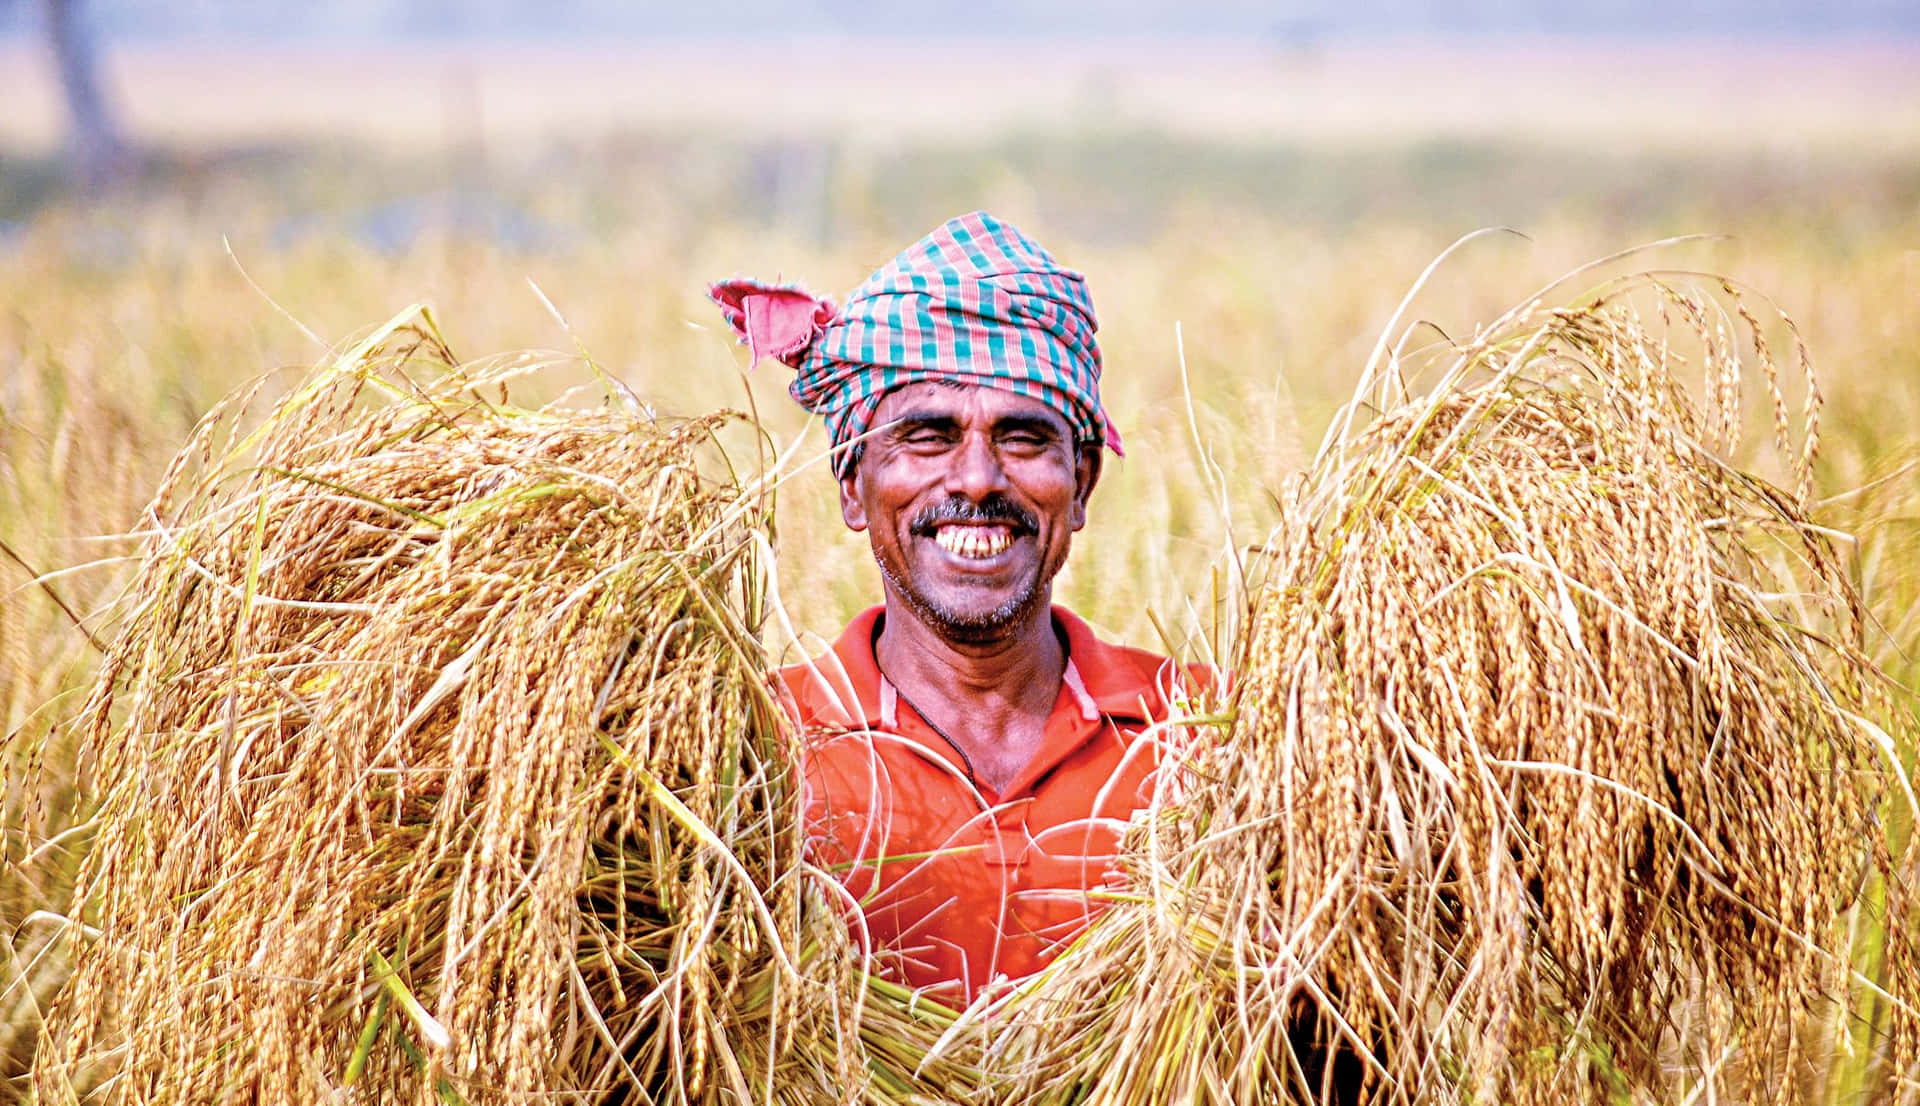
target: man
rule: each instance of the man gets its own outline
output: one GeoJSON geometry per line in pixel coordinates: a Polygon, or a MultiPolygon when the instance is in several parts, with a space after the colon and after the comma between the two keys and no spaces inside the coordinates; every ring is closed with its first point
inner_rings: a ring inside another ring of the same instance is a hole
{"type": "Polygon", "coordinates": [[[779,674],[806,739],[803,775],[811,854],[862,907],[855,926],[885,971],[949,1005],[964,1006],[1042,968],[1095,917],[1126,819],[1149,798],[1161,748],[1152,730],[1189,674],[1161,657],[1100,642],[1079,618],[1050,604],[1052,586],[1102,471],[1103,447],[1121,450],[1099,400],[1100,355],[1084,280],[1010,225],[980,212],[949,221],[870,276],[839,309],[798,289],[735,280],[714,286],[713,295],[757,360],[771,355],[798,370],[791,394],[826,420],[835,445],[841,509],[847,526],[867,534],[883,578],[884,604],[858,615],[827,655],[779,674]]]}

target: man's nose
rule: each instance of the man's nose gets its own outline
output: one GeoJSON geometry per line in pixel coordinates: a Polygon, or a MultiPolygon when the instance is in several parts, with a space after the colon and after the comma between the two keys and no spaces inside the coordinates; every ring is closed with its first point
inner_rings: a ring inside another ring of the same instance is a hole
{"type": "Polygon", "coordinates": [[[947,488],[949,492],[977,502],[992,494],[1006,491],[1006,474],[994,445],[986,434],[970,432],[963,435],[952,455],[947,475],[947,488]]]}

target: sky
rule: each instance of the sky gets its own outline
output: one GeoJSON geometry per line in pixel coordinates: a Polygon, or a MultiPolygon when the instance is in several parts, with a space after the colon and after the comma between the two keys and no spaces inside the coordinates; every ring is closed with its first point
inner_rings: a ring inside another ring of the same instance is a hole
{"type": "MultiPolygon", "coordinates": [[[[1915,0],[1591,0],[1578,4],[1539,0],[1221,0],[1200,4],[1178,0],[792,0],[731,0],[724,4],[663,0],[542,0],[329,0],[84,0],[95,25],[109,38],[226,37],[274,40],[300,39],[630,36],[682,35],[760,37],[797,34],[1140,35],[1180,34],[1266,37],[1286,44],[1353,35],[1478,33],[1761,36],[1920,35],[1920,3],[1915,0]]],[[[0,0],[0,33],[30,33],[37,23],[37,2],[0,0]]]]}

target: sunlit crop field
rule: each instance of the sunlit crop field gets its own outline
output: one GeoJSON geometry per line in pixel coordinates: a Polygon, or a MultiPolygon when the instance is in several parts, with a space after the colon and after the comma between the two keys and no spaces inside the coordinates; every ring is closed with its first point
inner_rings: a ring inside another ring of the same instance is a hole
{"type": "MultiPolygon", "coordinates": [[[[1003,61],[1008,80],[984,102],[971,98],[958,52],[935,59],[942,80],[845,42],[810,45],[811,68],[786,51],[509,51],[276,55],[132,51],[115,64],[136,130],[156,142],[138,178],[103,196],[71,194],[49,161],[58,110],[23,44],[1,48],[0,172],[0,719],[11,737],[1,915],[17,956],[0,1048],[18,1064],[57,972],[31,958],[49,936],[34,911],[62,911],[85,810],[58,726],[115,626],[110,612],[152,489],[188,431],[222,395],[264,373],[276,390],[339,343],[424,301],[462,358],[540,349],[591,360],[664,417],[734,406],[756,414],[774,451],[819,455],[826,440],[786,399],[780,365],[746,366],[703,294],[707,282],[737,274],[785,278],[839,296],[900,247],[950,215],[981,206],[1019,224],[1088,277],[1102,325],[1106,399],[1128,451],[1108,468],[1055,597],[1121,640],[1200,656],[1217,613],[1223,551],[1257,544],[1273,520],[1272,496],[1303,466],[1421,270],[1457,238],[1484,225],[1511,227],[1463,246],[1411,301],[1422,342],[1458,338],[1581,263],[1647,244],[1556,291],[1567,297],[1639,268],[1725,274],[1796,321],[1821,385],[1821,521],[1845,532],[1874,619],[1874,656],[1903,682],[1920,675],[1920,449],[1920,54],[1902,47],[1574,47],[1519,41],[1491,47],[1244,48],[1170,57],[1140,45],[1099,50],[1049,71],[1038,47],[1003,61]]],[[[825,466],[809,465],[778,493],[779,598],[805,648],[880,594],[863,539],[842,529],[825,466]]],[[[1765,447],[1769,424],[1756,414],[1748,457],[1765,447]]]]}

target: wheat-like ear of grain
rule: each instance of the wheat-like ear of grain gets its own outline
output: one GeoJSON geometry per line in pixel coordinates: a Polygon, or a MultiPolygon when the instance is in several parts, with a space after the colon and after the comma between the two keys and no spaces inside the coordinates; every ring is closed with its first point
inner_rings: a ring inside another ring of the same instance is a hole
{"type": "Polygon", "coordinates": [[[1777,365],[1737,290],[1642,276],[1561,310],[1530,304],[1436,360],[1440,378],[1424,391],[1401,384],[1412,363],[1379,365],[1311,471],[1285,495],[1240,653],[1230,726],[1197,730],[1186,762],[1131,830],[1127,889],[1080,943],[1007,1005],[1001,1047],[1009,1101],[1094,1103],[1308,1101],[1569,1103],[1808,1100],[1805,1060],[1835,1048],[1865,1048],[1888,1073],[1910,1072],[1915,1059],[1914,964],[1900,881],[1878,818],[1883,801],[1911,802],[1892,755],[1901,715],[1862,652],[1860,603],[1830,535],[1807,516],[1813,429],[1796,449],[1777,365]],[[1762,376],[1791,491],[1733,467],[1742,371],[1762,376]],[[1848,924],[1886,927],[1875,979],[1850,972],[1848,924]],[[1704,381],[1698,401],[1681,384],[1683,371],[1704,381]]]}
{"type": "Polygon", "coordinates": [[[69,931],[77,966],[42,1031],[32,1081],[41,1102],[886,1102],[920,1089],[914,1040],[939,1022],[870,994],[836,904],[802,859],[793,738],[770,694],[757,634],[766,594],[767,498],[730,469],[718,439],[734,415],[655,422],[609,397],[599,410],[521,410],[506,404],[506,382],[538,368],[522,358],[458,367],[425,312],[408,312],[309,376],[253,425],[242,394],[208,417],[158,492],[132,612],[86,707],[85,753],[101,809],[69,931]],[[872,1080],[864,1040],[889,1041],[900,1071],[872,1080]]]}

